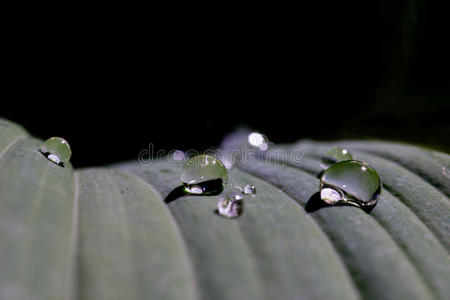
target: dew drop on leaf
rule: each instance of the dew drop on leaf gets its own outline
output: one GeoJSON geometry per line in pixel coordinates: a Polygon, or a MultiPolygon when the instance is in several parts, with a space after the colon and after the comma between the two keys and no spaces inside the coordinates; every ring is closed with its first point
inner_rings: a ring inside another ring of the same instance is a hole
{"type": "Polygon", "coordinates": [[[186,162],[181,173],[180,178],[185,187],[187,192],[194,194],[210,194],[215,193],[222,189],[227,184],[228,175],[227,170],[220,160],[210,155],[197,155],[186,162]]]}
{"type": "Polygon", "coordinates": [[[332,147],[324,153],[324,157],[323,157],[321,166],[325,169],[338,162],[348,160],[352,160],[353,158],[352,154],[346,149],[345,148],[337,147],[332,147]]]}
{"type": "Polygon", "coordinates": [[[254,194],[252,195],[256,194],[256,190],[255,186],[251,184],[248,184],[244,186],[243,191],[244,194],[254,194]]]}
{"type": "Polygon", "coordinates": [[[376,171],[371,166],[364,162],[353,160],[347,160],[336,163],[329,168],[322,174],[320,182],[321,194],[321,199],[329,204],[346,203],[360,207],[365,206],[372,206],[376,204],[380,196],[382,186],[380,178],[376,171]]]}
{"type": "Polygon", "coordinates": [[[243,211],[243,197],[239,194],[232,194],[234,195],[229,195],[222,197],[221,198],[218,202],[217,206],[217,210],[218,214],[227,218],[235,218],[241,215],[243,211]]]}
{"type": "Polygon", "coordinates": [[[174,152],[173,150],[172,156],[171,158],[175,161],[182,161],[185,157],[185,153],[183,151],[179,150],[175,150],[174,152]]]}
{"type": "Polygon", "coordinates": [[[40,152],[44,154],[48,159],[57,164],[65,163],[69,162],[72,153],[70,147],[68,143],[65,139],[58,137],[53,137],[46,140],[41,148],[40,152]]]}

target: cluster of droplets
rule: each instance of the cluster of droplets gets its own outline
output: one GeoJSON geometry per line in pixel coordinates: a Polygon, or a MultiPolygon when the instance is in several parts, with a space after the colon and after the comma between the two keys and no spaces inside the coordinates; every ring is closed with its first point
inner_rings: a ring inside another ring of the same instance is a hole
{"type": "MultiPolygon", "coordinates": [[[[221,193],[227,184],[229,179],[227,170],[223,163],[217,158],[210,155],[202,154],[189,159],[184,166],[180,178],[184,186],[187,193],[201,195],[213,195],[221,193]]],[[[229,218],[234,218],[240,216],[243,211],[243,195],[256,195],[256,189],[254,185],[250,184],[245,185],[243,188],[233,184],[234,188],[238,190],[240,193],[232,192],[228,189],[223,195],[221,195],[217,205],[217,211],[219,215],[229,218]]]]}
{"type": "Polygon", "coordinates": [[[248,195],[253,195],[253,197],[256,193],[256,187],[254,185],[250,184],[247,184],[243,187],[242,187],[238,185],[234,185],[234,188],[239,191],[243,194],[248,195]]]}
{"type": "Polygon", "coordinates": [[[58,137],[53,137],[46,140],[40,150],[41,153],[48,159],[54,163],[58,165],[62,166],[69,161],[72,153],[70,147],[68,143],[65,139],[58,137]]]}
{"type": "Polygon", "coordinates": [[[320,196],[323,201],[330,205],[341,204],[347,204],[359,207],[373,207],[377,202],[380,196],[382,184],[379,176],[373,167],[362,161],[354,160],[352,155],[348,150],[337,147],[333,147],[325,153],[325,157],[322,162],[322,166],[329,166],[323,173],[320,179],[320,196]]]}
{"type": "MultiPolygon", "coordinates": [[[[379,176],[373,167],[364,162],[353,159],[353,155],[346,149],[338,147],[333,147],[324,153],[321,166],[325,169],[320,178],[320,198],[329,205],[342,204],[347,204],[359,207],[371,207],[376,205],[381,193],[382,184],[379,176]]],[[[229,179],[227,169],[219,159],[210,155],[203,154],[195,156],[187,161],[184,166],[180,177],[186,192],[191,194],[206,195],[220,194],[226,186],[229,179]]],[[[256,187],[250,183],[242,187],[233,183],[232,185],[239,193],[227,191],[222,197],[221,195],[217,204],[217,211],[219,215],[229,218],[235,218],[241,215],[243,211],[244,195],[256,195],[256,187]]],[[[52,137],[45,141],[40,151],[47,159],[58,165],[62,166],[69,161],[72,153],[69,145],[65,139],[58,137],[52,137]]],[[[247,137],[250,145],[262,151],[268,150],[268,140],[264,135],[254,132],[247,137]]],[[[172,159],[180,162],[186,157],[182,151],[178,150],[172,154],[172,159]]]]}

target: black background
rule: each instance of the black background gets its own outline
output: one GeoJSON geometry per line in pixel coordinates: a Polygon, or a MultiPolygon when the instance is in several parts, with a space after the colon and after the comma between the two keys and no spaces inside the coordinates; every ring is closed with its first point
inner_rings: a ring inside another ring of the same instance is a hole
{"type": "Polygon", "coordinates": [[[33,12],[7,22],[3,43],[3,91],[1,116],[22,124],[32,134],[43,139],[53,136],[62,136],[68,140],[73,150],[72,162],[77,167],[101,165],[136,158],[140,150],[147,149],[152,142],[155,150],[188,149],[204,150],[219,144],[224,135],[241,126],[246,126],[265,133],[272,142],[292,142],[302,138],[325,139],[358,138],[378,138],[416,143],[449,152],[450,64],[448,4],[429,1],[370,1],[364,5],[352,3],[306,5],[295,7],[249,6],[147,8],[127,10],[120,7],[68,8],[61,13],[36,16],[33,12]]]}

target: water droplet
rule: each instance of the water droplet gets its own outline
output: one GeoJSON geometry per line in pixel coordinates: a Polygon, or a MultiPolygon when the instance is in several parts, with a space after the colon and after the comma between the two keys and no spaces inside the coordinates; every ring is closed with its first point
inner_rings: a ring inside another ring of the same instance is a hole
{"type": "Polygon", "coordinates": [[[267,137],[259,133],[253,132],[255,133],[251,133],[248,137],[249,144],[257,148],[262,151],[266,151],[268,148],[268,142],[269,144],[267,137]]]}
{"type": "Polygon", "coordinates": [[[244,194],[254,194],[252,195],[256,194],[256,189],[254,185],[248,184],[244,186],[243,191],[244,194]]]}
{"type": "Polygon", "coordinates": [[[172,155],[172,159],[175,161],[180,161],[184,159],[185,157],[185,155],[183,151],[179,150],[174,150],[176,151],[173,151],[172,155]]]}
{"type": "Polygon", "coordinates": [[[242,196],[238,194],[233,194],[235,195],[230,195],[223,197],[218,201],[217,208],[217,212],[222,216],[229,218],[235,218],[241,215],[243,211],[243,198],[242,196]]]}
{"type": "Polygon", "coordinates": [[[220,160],[210,155],[197,155],[186,162],[181,173],[180,178],[189,193],[198,194],[210,194],[218,192],[226,185],[228,177],[227,171],[226,169],[220,160]]]}
{"type": "Polygon", "coordinates": [[[229,181],[232,187],[239,191],[243,194],[251,194],[255,195],[256,193],[256,189],[254,185],[250,184],[246,184],[243,189],[240,185],[239,185],[233,182],[232,178],[230,176],[229,181]]]}
{"type": "Polygon", "coordinates": [[[71,150],[69,145],[65,139],[58,137],[53,137],[46,140],[41,148],[40,152],[45,155],[48,159],[57,164],[65,163],[69,162],[71,155],[71,150]]]}
{"type": "Polygon", "coordinates": [[[321,186],[321,199],[325,202],[329,204],[345,203],[354,205],[359,207],[366,206],[372,206],[376,204],[380,196],[382,184],[377,172],[370,166],[367,163],[354,160],[345,160],[337,163],[328,168],[323,174],[320,181],[321,186]]]}
{"type": "Polygon", "coordinates": [[[324,157],[323,157],[321,166],[325,169],[338,162],[348,160],[352,160],[353,158],[352,154],[346,149],[339,147],[332,147],[324,153],[324,157]]]}

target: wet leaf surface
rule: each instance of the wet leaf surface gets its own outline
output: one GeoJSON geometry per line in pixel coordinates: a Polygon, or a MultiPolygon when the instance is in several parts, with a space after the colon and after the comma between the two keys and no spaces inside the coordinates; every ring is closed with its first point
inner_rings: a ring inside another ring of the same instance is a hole
{"type": "MultiPolygon", "coordinates": [[[[122,163],[111,167],[73,170],[69,163],[64,169],[48,160],[37,151],[43,142],[32,138],[20,127],[5,120],[0,120],[0,269],[0,299],[300,299],[447,299],[450,292],[449,232],[450,220],[449,182],[446,171],[450,168],[450,157],[446,154],[396,143],[352,141],[326,142],[301,141],[292,145],[270,146],[287,153],[302,151],[301,160],[282,159],[267,152],[251,164],[240,163],[228,173],[233,182],[242,186],[253,183],[257,195],[244,195],[245,207],[242,215],[234,220],[215,214],[220,195],[189,195],[179,192],[181,184],[179,177],[183,164],[162,160],[146,166],[135,162],[122,163]],[[369,213],[352,206],[325,206],[318,195],[321,155],[332,146],[346,147],[358,160],[366,161],[378,171],[385,188],[377,205],[369,213]]],[[[241,143],[242,131],[237,138],[227,137],[227,144],[237,148],[241,143]]]]}

